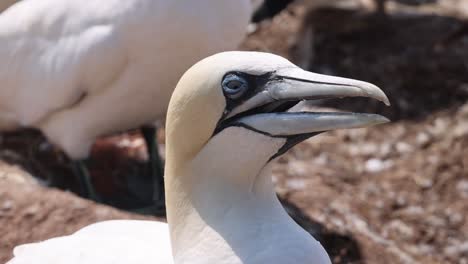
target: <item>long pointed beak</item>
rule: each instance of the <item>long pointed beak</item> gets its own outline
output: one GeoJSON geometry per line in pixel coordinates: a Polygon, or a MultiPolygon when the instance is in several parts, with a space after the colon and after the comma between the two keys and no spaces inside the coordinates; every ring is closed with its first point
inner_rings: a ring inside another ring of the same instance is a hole
{"type": "Polygon", "coordinates": [[[297,67],[290,67],[276,71],[273,79],[266,83],[264,89],[231,111],[225,118],[226,119],[255,108],[261,106],[276,102],[295,101],[333,98],[354,97],[369,97],[380,101],[390,106],[390,101],[381,89],[373,84],[362,81],[351,79],[332,76],[319,74],[303,70],[297,67]]]}
{"type": "Polygon", "coordinates": [[[375,114],[344,113],[292,112],[286,112],[291,106],[291,102],[298,102],[302,100],[309,100],[329,98],[356,97],[368,97],[381,101],[387,105],[390,105],[388,98],[382,90],[373,84],[361,81],[307,72],[297,67],[290,67],[276,71],[257,93],[233,109],[224,119],[228,123],[227,126],[241,126],[274,137],[284,137],[299,142],[310,136],[323,132],[336,129],[364,127],[389,122],[388,118],[375,114]]]}

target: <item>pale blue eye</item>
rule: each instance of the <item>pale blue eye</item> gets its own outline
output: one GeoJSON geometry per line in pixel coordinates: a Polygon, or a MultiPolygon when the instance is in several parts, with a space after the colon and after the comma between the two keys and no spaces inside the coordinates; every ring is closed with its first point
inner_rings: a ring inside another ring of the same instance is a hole
{"type": "Polygon", "coordinates": [[[244,92],[248,89],[248,83],[246,79],[236,74],[230,74],[226,75],[222,82],[222,86],[225,93],[228,97],[232,99],[236,99],[242,96],[244,92]]]}

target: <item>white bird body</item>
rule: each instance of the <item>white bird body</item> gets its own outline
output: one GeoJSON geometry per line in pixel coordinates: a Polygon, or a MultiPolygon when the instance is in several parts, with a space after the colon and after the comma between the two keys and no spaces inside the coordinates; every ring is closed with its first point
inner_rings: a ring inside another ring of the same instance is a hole
{"type": "Polygon", "coordinates": [[[12,130],[22,127],[38,127],[51,142],[61,147],[72,159],[82,159],[87,157],[91,145],[96,137],[137,127],[164,117],[171,93],[179,78],[189,67],[202,58],[220,51],[232,49],[242,40],[251,14],[251,0],[233,1],[206,0],[192,1],[141,0],[122,1],[118,0],[95,1],[25,0],[16,4],[0,15],[0,130],[12,130]]]}
{"type": "Polygon", "coordinates": [[[285,59],[271,54],[251,52],[226,52],[206,58],[187,71],[180,80],[171,98],[166,121],[166,164],[165,171],[166,203],[168,225],[155,222],[125,221],[114,221],[99,223],[85,228],[70,236],[27,245],[15,249],[15,257],[8,264],[52,263],[57,264],[89,264],[168,263],[172,249],[173,262],[179,264],[230,264],[297,263],[330,264],[330,260],[322,245],[293,221],[282,207],[275,194],[269,163],[296,143],[314,135],[317,130],[363,126],[385,122],[385,118],[373,114],[287,112],[291,107],[290,102],[307,98],[322,98],[350,96],[365,96],[388,102],[384,93],[374,85],[359,81],[316,74],[303,71],[285,59]],[[288,130],[283,129],[284,124],[288,126],[288,130]],[[306,129],[313,133],[308,135],[306,129]]]}

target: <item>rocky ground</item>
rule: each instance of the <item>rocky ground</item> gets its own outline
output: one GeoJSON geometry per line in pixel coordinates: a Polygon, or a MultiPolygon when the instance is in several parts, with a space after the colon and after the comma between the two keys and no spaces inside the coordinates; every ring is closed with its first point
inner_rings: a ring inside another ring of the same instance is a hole
{"type": "MultiPolygon", "coordinates": [[[[379,85],[391,98],[392,108],[366,100],[353,99],[317,102],[308,107],[331,107],[345,110],[383,113],[394,121],[390,124],[364,129],[329,132],[308,140],[293,149],[274,165],[274,176],[278,193],[288,210],[301,225],[320,239],[336,263],[468,263],[468,22],[468,1],[441,0],[436,4],[410,8],[390,1],[388,17],[377,16],[369,10],[367,2],[349,5],[339,9],[332,7],[318,9],[306,3],[294,3],[273,20],[261,22],[252,32],[243,45],[243,49],[275,52],[287,57],[302,66],[318,72],[366,80],[379,85]]],[[[124,212],[78,198],[72,193],[40,187],[37,182],[46,181],[50,174],[70,175],[69,164],[65,157],[45,143],[40,134],[32,131],[0,135],[0,194],[0,264],[9,258],[14,245],[71,233],[81,227],[99,220],[122,218],[150,218],[124,212]],[[38,180],[29,175],[39,176],[38,180]]],[[[146,157],[143,141],[136,132],[100,140],[93,149],[92,176],[98,190],[108,202],[124,208],[129,205],[125,200],[126,184],[132,176],[144,173],[143,161],[146,157]]],[[[69,178],[58,185],[65,189],[76,190],[76,184],[69,178]]],[[[165,139],[161,132],[160,141],[165,139]]]]}

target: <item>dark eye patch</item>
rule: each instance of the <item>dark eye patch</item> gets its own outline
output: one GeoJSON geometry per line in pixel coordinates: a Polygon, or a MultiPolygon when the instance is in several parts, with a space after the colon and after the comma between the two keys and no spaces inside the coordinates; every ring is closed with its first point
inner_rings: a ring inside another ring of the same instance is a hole
{"type": "Polygon", "coordinates": [[[225,97],[226,101],[226,107],[221,120],[233,110],[233,109],[249,99],[261,91],[268,82],[272,80],[274,72],[270,72],[260,75],[254,75],[242,72],[233,71],[225,74],[223,78],[222,85],[227,81],[233,77],[231,76],[237,76],[246,82],[246,90],[241,93],[240,96],[233,96],[229,94],[229,90],[223,89],[223,93],[225,97]]]}

